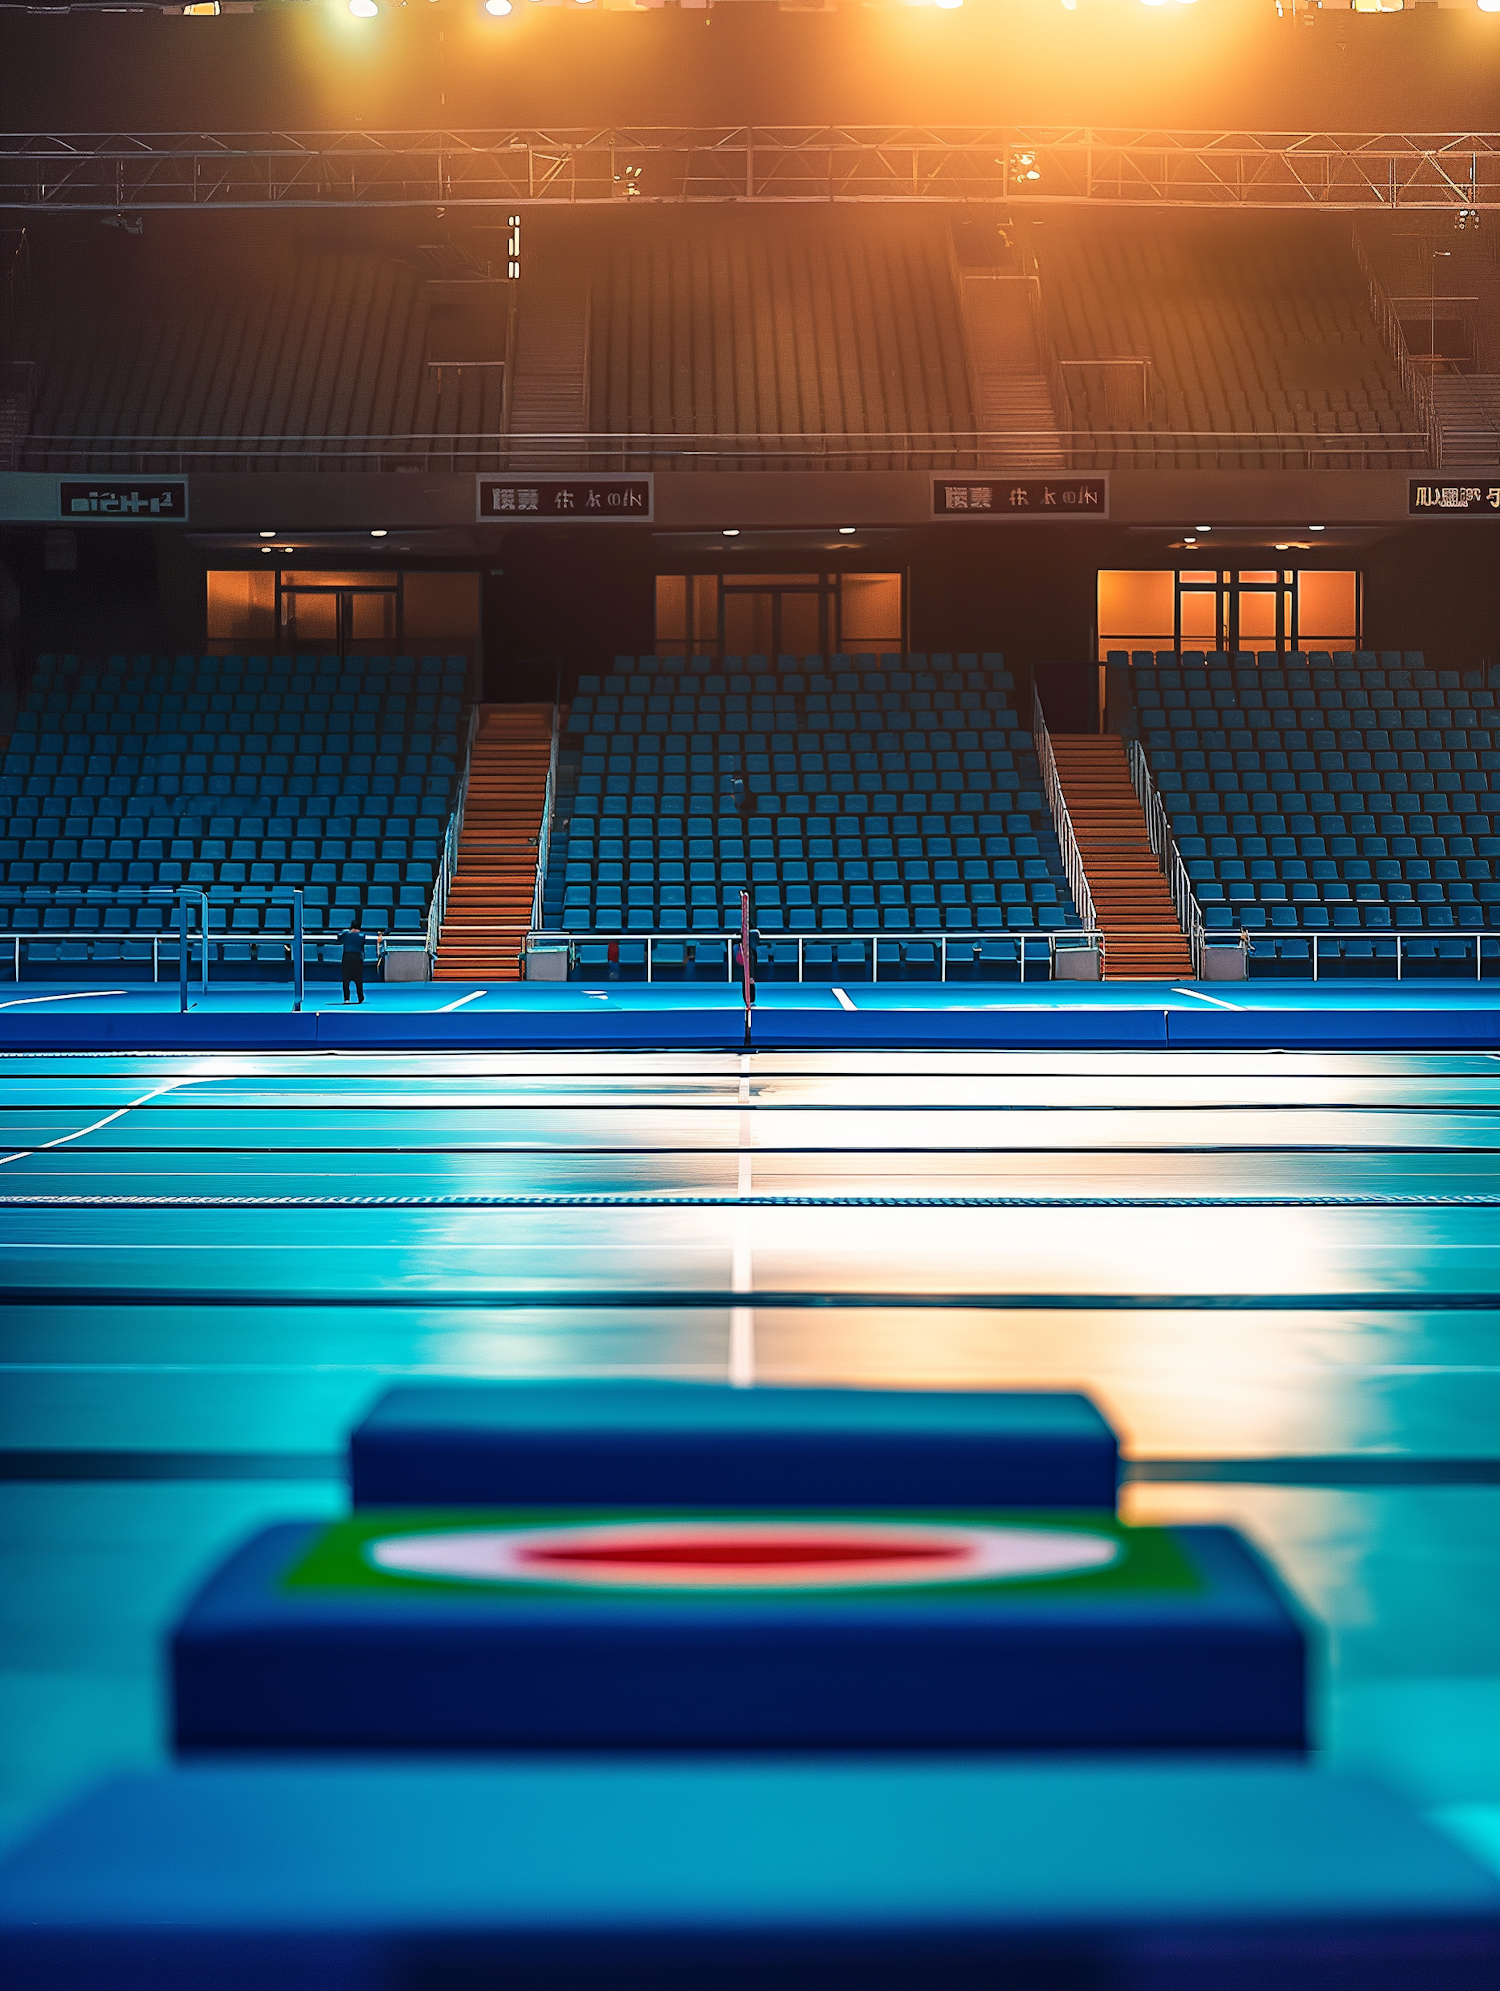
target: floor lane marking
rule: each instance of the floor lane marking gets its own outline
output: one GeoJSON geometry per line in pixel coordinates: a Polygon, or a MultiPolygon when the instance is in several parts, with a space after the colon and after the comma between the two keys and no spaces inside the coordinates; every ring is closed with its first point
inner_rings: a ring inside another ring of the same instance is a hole
{"type": "Polygon", "coordinates": [[[856,1005],[848,995],[845,990],[837,986],[833,986],[831,992],[843,1010],[853,1013],[856,1009],[856,1005]]]}
{"type": "Polygon", "coordinates": [[[1203,1001],[1239,1013],[1246,1007],[1232,1003],[1224,999],[1209,995],[1194,989],[1179,987],[1174,987],[1171,992],[1203,1001]]]}
{"type": "Polygon", "coordinates": [[[488,989],[479,989],[452,1002],[440,1006],[438,1013],[447,1013],[458,1009],[473,1001],[481,998],[488,993],[488,989]]]}
{"type": "Polygon", "coordinates": [[[178,1077],[170,1080],[144,1095],[89,1125],[34,1147],[14,1151],[0,1157],[0,1165],[58,1148],[100,1129],[122,1118],[136,1107],[147,1103],[178,1087],[203,1081],[193,1077],[178,1077]]]}
{"type": "Polygon", "coordinates": [[[62,993],[12,1000],[0,1004],[0,1010],[43,1003],[77,1000],[96,999],[126,995],[126,991],[99,990],[62,993]]]}

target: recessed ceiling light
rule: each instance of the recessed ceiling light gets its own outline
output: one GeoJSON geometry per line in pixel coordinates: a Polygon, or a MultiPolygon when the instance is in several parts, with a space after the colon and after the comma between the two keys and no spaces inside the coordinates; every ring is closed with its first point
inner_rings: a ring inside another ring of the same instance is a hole
{"type": "Polygon", "coordinates": [[[275,537],[275,529],[263,529],[260,533],[260,537],[264,539],[270,539],[275,537]]]}
{"type": "Polygon", "coordinates": [[[729,537],[735,537],[740,536],[739,529],[733,528],[723,529],[722,536],[729,537]]]}
{"type": "Polygon", "coordinates": [[[1287,542],[1278,542],[1273,544],[1273,550],[1282,551],[1290,550],[1290,544],[1287,542]]]}
{"type": "Polygon", "coordinates": [[[850,526],[846,526],[838,529],[841,536],[848,536],[852,535],[856,532],[857,528],[850,526]]]}
{"type": "Polygon", "coordinates": [[[1312,525],[1307,529],[1311,532],[1322,532],[1326,530],[1325,526],[1321,525],[1312,525]]]}
{"type": "Polygon", "coordinates": [[[372,529],[371,536],[378,538],[387,536],[387,529],[372,529]]]}
{"type": "Polygon", "coordinates": [[[1208,525],[1199,525],[1194,529],[1199,533],[1206,533],[1211,532],[1213,528],[1208,525]]]}

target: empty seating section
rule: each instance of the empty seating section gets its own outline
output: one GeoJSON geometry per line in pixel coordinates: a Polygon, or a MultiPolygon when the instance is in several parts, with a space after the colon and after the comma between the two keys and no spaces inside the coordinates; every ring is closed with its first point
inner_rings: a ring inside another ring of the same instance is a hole
{"type": "Polygon", "coordinates": [[[1316,931],[1418,929],[1437,932],[1500,927],[1500,696],[1480,671],[1426,671],[1420,652],[1272,654],[1135,653],[1130,668],[1143,744],[1207,928],[1316,931]]]}
{"type": "Polygon", "coordinates": [[[555,832],[547,871],[545,924],[568,932],[721,932],[738,926],[741,890],[750,889],[754,922],[762,933],[994,930],[1023,933],[1077,926],[1031,740],[1015,712],[1013,682],[999,655],[910,656],[763,657],[617,659],[614,674],[580,678],[561,755],[555,832]],[[735,779],[742,782],[743,814],[736,812],[735,779]]]}
{"type": "Polygon", "coordinates": [[[25,959],[149,959],[151,935],[171,926],[180,889],[205,892],[223,961],[284,960],[294,891],[301,888],[309,931],[340,925],[357,909],[368,928],[425,936],[427,911],[458,770],[464,725],[465,658],[267,656],[112,658],[97,666],[70,658],[41,657],[0,768],[0,931],[28,936],[25,959]]]}
{"type": "MultiPolygon", "coordinates": [[[[1397,364],[1380,339],[1348,231],[1337,220],[1242,217],[1229,229],[1218,215],[1210,222],[1185,217],[1096,222],[1053,217],[1034,233],[1048,328],[1065,370],[1073,423],[1100,432],[1155,429],[1133,450],[1125,439],[1111,460],[1119,465],[1223,462],[1235,436],[1275,434],[1318,443],[1351,468],[1366,463],[1358,437],[1378,446],[1375,464],[1406,462],[1408,455],[1387,439],[1419,428],[1403,394],[1397,364]]],[[[1280,448],[1247,442],[1234,451],[1243,467],[1277,467],[1284,461],[1280,448]]],[[[1408,460],[1426,462],[1420,442],[1408,460]]]]}

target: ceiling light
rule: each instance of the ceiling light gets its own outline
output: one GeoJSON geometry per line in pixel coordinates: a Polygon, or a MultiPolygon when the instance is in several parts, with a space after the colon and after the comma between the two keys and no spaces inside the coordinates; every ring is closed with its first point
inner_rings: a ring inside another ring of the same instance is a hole
{"type": "Polygon", "coordinates": [[[275,529],[262,529],[259,536],[264,539],[275,538],[275,529]]]}
{"type": "Polygon", "coordinates": [[[962,6],[964,0],[935,0],[935,5],[941,9],[950,10],[956,10],[962,6]]]}
{"type": "Polygon", "coordinates": [[[853,535],[858,529],[852,526],[846,526],[838,529],[840,535],[845,536],[853,535]]]}
{"type": "Polygon", "coordinates": [[[503,17],[509,15],[512,11],[512,0],[484,0],[484,11],[493,17],[503,17]]]}
{"type": "Polygon", "coordinates": [[[348,0],[349,13],[359,18],[371,18],[377,15],[379,10],[375,0],[348,0]]]}
{"type": "Polygon", "coordinates": [[[1478,0],[1479,10],[1488,13],[1500,12],[1500,0],[1478,0]]]}
{"type": "Polygon", "coordinates": [[[739,529],[732,528],[723,529],[722,536],[729,537],[735,537],[740,536],[739,529]]]}
{"type": "Polygon", "coordinates": [[[1286,542],[1278,542],[1273,544],[1273,550],[1283,551],[1290,550],[1290,544],[1286,542]]]}
{"type": "Polygon", "coordinates": [[[1067,11],[1076,11],[1077,5],[1077,0],[1062,0],[1062,6],[1067,11]]]}
{"type": "MultiPolygon", "coordinates": [[[[1326,530],[1326,527],[1322,525],[1312,525],[1307,529],[1311,532],[1322,532],[1326,530]]],[[[1500,0],[1497,0],[1497,4],[1500,4],[1500,0]]]]}
{"type": "Polygon", "coordinates": [[[262,554],[269,555],[273,553],[276,549],[270,546],[262,546],[259,550],[262,554]]]}
{"type": "Polygon", "coordinates": [[[1211,532],[1213,528],[1208,525],[1200,525],[1194,528],[1197,533],[1207,533],[1211,532]]]}
{"type": "Polygon", "coordinates": [[[378,538],[388,536],[387,529],[371,529],[371,536],[378,538]]]}
{"type": "Polygon", "coordinates": [[[1190,547],[1196,545],[1197,541],[1193,536],[1187,536],[1184,541],[1184,545],[1190,547]]]}

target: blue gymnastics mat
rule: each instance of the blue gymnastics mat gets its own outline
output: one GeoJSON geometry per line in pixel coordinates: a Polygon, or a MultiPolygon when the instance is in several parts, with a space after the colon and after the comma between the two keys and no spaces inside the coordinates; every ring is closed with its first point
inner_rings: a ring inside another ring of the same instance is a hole
{"type": "Polygon", "coordinates": [[[0,1978],[15,1991],[391,1991],[391,1987],[700,1987],[909,1991],[1001,1985],[1012,1991],[1488,1991],[1500,1969],[1500,1882],[1376,1785],[1287,1767],[574,1761],[469,1767],[284,1765],[216,1766],[124,1777],[90,1792],[20,1846],[0,1868],[0,1978]]]}
{"type": "Polygon", "coordinates": [[[1109,1514],[838,1515],[526,1512],[363,1509],[329,1525],[276,1526],[255,1536],[210,1578],[177,1625],[172,1648],[175,1742],[182,1753],[242,1749],[637,1748],[1299,1750],[1306,1746],[1304,1633],[1269,1572],[1231,1529],[1126,1527],[1109,1514]]]}
{"type": "Polygon", "coordinates": [[[985,1507],[1114,1508],[1119,1474],[1118,1441],[1099,1410],[1082,1394],[1034,1392],[951,1392],[775,1387],[744,1390],[720,1384],[645,1381],[469,1383],[398,1387],[387,1392],[350,1435],[350,1478],[356,1505],[528,1506],[558,1504],[796,1507],[985,1507]]]}

